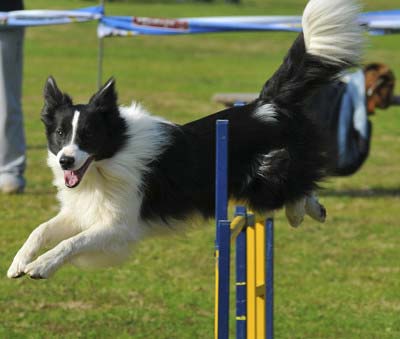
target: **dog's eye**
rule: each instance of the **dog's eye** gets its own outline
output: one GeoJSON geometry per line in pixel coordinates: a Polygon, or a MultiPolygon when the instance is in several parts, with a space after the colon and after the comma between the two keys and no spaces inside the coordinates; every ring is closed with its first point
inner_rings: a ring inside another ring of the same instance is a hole
{"type": "Polygon", "coordinates": [[[62,136],[64,133],[64,131],[60,128],[59,127],[56,131],[56,133],[60,136],[62,136]]]}

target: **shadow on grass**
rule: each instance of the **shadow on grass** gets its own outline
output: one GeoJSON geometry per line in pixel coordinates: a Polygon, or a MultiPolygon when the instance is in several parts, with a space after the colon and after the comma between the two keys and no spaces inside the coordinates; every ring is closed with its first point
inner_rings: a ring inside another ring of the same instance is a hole
{"type": "Polygon", "coordinates": [[[345,196],[350,197],[370,198],[383,197],[400,197],[400,186],[395,188],[381,188],[359,189],[355,189],[333,190],[324,190],[319,193],[320,196],[337,197],[345,196]]]}

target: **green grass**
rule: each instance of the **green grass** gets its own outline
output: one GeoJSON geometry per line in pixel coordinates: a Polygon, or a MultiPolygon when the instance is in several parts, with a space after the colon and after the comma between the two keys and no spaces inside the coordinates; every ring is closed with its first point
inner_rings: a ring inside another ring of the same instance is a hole
{"type": "MultiPolygon", "coordinates": [[[[184,233],[144,240],[136,249],[132,259],[122,267],[99,271],[85,272],[68,265],[47,281],[23,279],[12,281],[5,278],[5,273],[15,253],[32,229],[55,214],[58,208],[51,182],[51,175],[45,164],[46,146],[43,130],[39,119],[44,81],[49,74],[54,75],[62,88],[68,92],[78,101],[86,101],[96,88],[97,56],[96,24],[86,24],[27,29],[25,48],[24,107],[28,147],[27,192],[20,196],[0,196],[0,271],[4,275],[0,280],[0,338],[41,338],[45,337],[84,338],[211,338],[213,331],[213,248],[214,228],[211,223],[188,228],[184,233]]],[[[349,178],[328,180],[321,199],[330,213],[326,224],[320,225],[308,219],[300,229],[290,229],[281,211],[276,215],[276,281],[275,322],[277,338],[400,338],[400,286],[398,213],[400,198],[399,164],[400,160],[400,108],[380,112],[373,118],[374,136],[370,158],[359,173],[349,178]]],[[[199,36],[118,38],[105,40],[104,78],[115,75],[121,103],[129,104],[132,99],[138,100],[155,113],[179,123],[203,116],[222,108],[209,100],[216,91],[257,91],[279,64],[295,36],[289,33],[231,33],[199,36]]],[[[265,1],[242,1],[241,6],[231,6],[219,1],[212,5],[187,1],[182,4],[150,4],[143,2],[114,2],[107,5],[107,13],[114,14],[179,17],[209,15],[225,15],[300,14],[305,1],[296,0],[265,1]]],[[[365,61],[386,60],[400,76],[399,36],[371,37],[365,61]]],[[[72,8],[94,5],[94,1],[60,0],[26,0],[27,8],[72,8]]],[[[365,1],[365,10],[397,8],[398,0],[365,1]]]]}

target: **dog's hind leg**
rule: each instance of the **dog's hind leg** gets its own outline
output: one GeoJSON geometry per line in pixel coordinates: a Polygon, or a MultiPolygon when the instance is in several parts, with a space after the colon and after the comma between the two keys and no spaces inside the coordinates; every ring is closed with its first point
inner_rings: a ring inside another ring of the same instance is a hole
{"type": "Polygon", "coordinates": [[[287,180],[289,171],[290,159],[289,153],[285,148],[275,149],[267,153],[258,154],[253,162],[246,178],[247,180],[242,180],[242,190],[235,198],[246,201],[251,209],[263,213],[266,211],[272,211],[281,208],[285,202],[285,187],[287,180]]]}
{"type": "Polygon", "coordinates": [[[265,178],[270,178],[286,176],[289,167],[290,161],[290,157],[289,153],[286,149],[282,148],[278,149],[268,152],[270,153],[265,154],[260,157],[260,165],[257,171],[257,174],[265,178]]]}
{"type": "MultiPolygon", "coordinates": [[[[291,226],[298,227],[302,222],[306,214],[315,220],[320,222],[324,222],[326,218],[326,209],[318,201],[316,196],[313,192],[296,201],[285,205],[286,216],[291,226]]],[[[283,148],[281,149],[277,149],[263,155],[259,159],[259,166],[257,170],[257,175],[269,180],[271,182],[278,182],[287,176],[290,163],[290,157],[289,152],[283,148]]]]}
{"type": "Polygon", "coordinates": [[[325,222],[327,213],[325,207],[321,204],[320,204],[316,195],[315,195],[313,191],[310,195],[307,195],[306,199],[305,210],[307,215],[308,215],[315,220],[321,222],[321,223],[325,222]]]}
{"type": "MultiPolygon", "coordinates": [[[[261,160],[261,164],[258,170],[258,174],[266,178],[271,182],[278,182],[283,179],[287,177],[290,163],[290,157],[289,153],[285,148],[274,150],[263,156],[261,160]]],[[[306,197],[304,197],[292,203],[287,203],[285,206],[286,216],[289,222],[292,227],[298,227],[302,222],[306,213],[306,197]]]]}

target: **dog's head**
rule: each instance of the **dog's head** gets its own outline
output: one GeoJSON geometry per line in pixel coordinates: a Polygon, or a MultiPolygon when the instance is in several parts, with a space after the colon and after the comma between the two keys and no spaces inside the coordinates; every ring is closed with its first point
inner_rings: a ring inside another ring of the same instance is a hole
{"type": "Polygon", "coordinates": [[[118,110],[117,97],[114,80],[110,78],[100,90],[91,97],[88,104],[73,104],[71,97],[67,94],[60,91],[53,77],[49,77],[46,82],[44,90],[44,106],[42,110],[41,117],[46,129],[49,151],[56,156],[60,167],[64,172],[65,185],[70,188],[76,187],[90,168],[93,161],[98,161],[112,157],[124,144],[126,139],[126,125],[118,110]]]}

